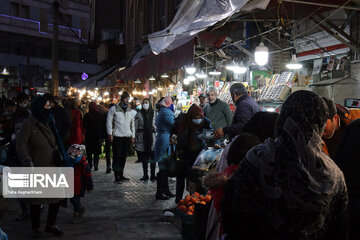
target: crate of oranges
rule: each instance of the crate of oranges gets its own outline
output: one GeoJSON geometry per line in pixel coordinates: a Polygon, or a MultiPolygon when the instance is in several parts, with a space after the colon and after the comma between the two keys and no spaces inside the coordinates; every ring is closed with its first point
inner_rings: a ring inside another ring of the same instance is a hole
{"type": "Polygon", "coordinates": [[[184,199],[180,200],[177,206],[177,209],[181,211],[183,213],[187,215],[194,215],[195,205],[196,204],[206,205],[206,204],[210,202],[212,198],[211,195],[208,194],[204,196],[199,194],[199,193],[196,192],[191,195],[186,195],[184,199]]]}

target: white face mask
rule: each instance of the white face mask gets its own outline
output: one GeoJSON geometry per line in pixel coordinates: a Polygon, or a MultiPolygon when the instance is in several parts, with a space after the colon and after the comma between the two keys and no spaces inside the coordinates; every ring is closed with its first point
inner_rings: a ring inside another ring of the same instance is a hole
{"type": "Polygon", "coordinates": [[[201,118],[199,119],[192,119],[192,122],[197,125],[200,125],[202,123],[202,119],[201,118]]]}
{"type": "Polygon", "coordinates": [[[27,104],[25,103],[20,103],[19,106],[25,108],[27,107],[27,104]]]}
{"type": "Polygon", "coordinates": [[[143,105],[143,109],[146,110],[150,109],[149,108],[149,104],[148,103],[144,103],[143,105]]]}

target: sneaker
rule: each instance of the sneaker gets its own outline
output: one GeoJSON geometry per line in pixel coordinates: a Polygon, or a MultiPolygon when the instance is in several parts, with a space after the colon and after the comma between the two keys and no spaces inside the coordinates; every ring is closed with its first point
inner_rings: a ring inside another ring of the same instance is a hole
{"type": "Polygon", "coordinates": [[[58,228],[58,226],[54,225],[50,226],[46,226],[45,230],[46,231],[44,232],[51,233],[56,236],[61,236],[65,233],[63,231],[58,228]]]}
{"type": "Polygon", "coordinates": [[[95,166],[94,171],[98,171],[98,167],[96,167],[95,166]]]}
{"type": "Polygon", "coordinates": [[[71,223],[73,224],[77,224],[81,222],[82,222],[82,214],[77,212],[76,211],[73,215],[73,217],[71,223]]]}
{"type": "Polygon", "coordinates": [[[107,169],[106,172],[106,174],[110,174],[111,173],[111,169],[107,169]]]}
{"type": "Polygon", "coordinates": [[[121,184],[121,178],[116,178],[114,182],[118,184],[121,184]]]}
{"type": "Polygon", "coordinates": [[[156,179],[156,177],[155,176],[151,176],[150,179],[150,181],[155,181],[156,179]]]}
{"type": "Polygon", "coordinates": [[[122,181],[129,181],[130,179],[123,176],[121,176],[120,179],[122,181]]]}

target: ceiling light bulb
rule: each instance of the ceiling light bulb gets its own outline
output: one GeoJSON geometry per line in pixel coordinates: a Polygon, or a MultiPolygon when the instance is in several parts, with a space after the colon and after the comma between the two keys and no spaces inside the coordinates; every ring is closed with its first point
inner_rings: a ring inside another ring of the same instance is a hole
{"type": "Polygon", "coordinates": [[[190,81],[188,80],[190,79],[185,78],[184,80],[184,84],[187,85],[188,85],[190,81]]]}
{"type": "Polygon", "coordinates": [[[139,84],[143,83],[138,79],[133,83],[139,84]]]}
{"type": "Polygon", "coordinates": [[[196,71],[196,69],[193,64],[190,66],[186,67],[186,69],[185,69],[188,74],[194,74],[196,71]]]}
{"type": "Polygon", "coordinates": [[[302,68],[302,64],[299,63],[296,58],[296,54],[293,54],[291,59],[289,63],[287,64],[286,65],[287,68],[293,70],[297,70],[302,68]]]}
{"type": "Polygon", "coordinates": [[[169,78],[169,77],[166,73],[162,75],[161,74],[161,78],[169,78]]]}
{"type": "Polygon", "coordinates": [[[258,65],[263,66],[268,62],[268,53],[269,55],[268,49],[263,43],[262,41],[257,48],[256,46],[255,53],[255,61],[258,65]]]}
{"type": "Polygon", "coordinates": [[[157,80],[152,76],[148,79],[151,81],[157,80]]]}
{"type": "Polygon", "coordinates": [[[186,78],[190,81],[195,81],[196,80],[195,76],[191,75],[190,75],[186,78]]]}
{"type": "Polygon", "coordinates": [[[212,71],[210,71],[209,74],[210,75],[216,76],[221,75],[221,72],[216,70],[212,71]]]}
{"type": "Polygon", "coordinates": [[[207,73],[206,75],[203,71],[200,72],[195,74],[197,78],[199,78],[203,79],[207,77],[207,73]]]}
{"type": "Polygon", "coordinates": [[[239,74],[243,74],[247,71],[247,67],[245,66],[243,62],[241,62],[239,66],[237,66],[234,70],[233,69],[234,73],[239,74]]]}

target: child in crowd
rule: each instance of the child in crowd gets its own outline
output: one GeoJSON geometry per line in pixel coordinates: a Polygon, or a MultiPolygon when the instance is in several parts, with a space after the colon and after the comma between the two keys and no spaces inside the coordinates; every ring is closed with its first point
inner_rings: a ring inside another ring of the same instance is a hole
{"type": "Polygon", "coordinates": [[[74,213],[72,221],[74,224],[82,222],[82,216],[85,212],[85,208],[81,206],[80,197],[84,197],[86,189],[89,193],[93,188],[93,184],[91,170],[89,165],[84,155],[85,147],[84,145],[72,144],[69,149],[68,152],[71,158],[74,159],[74,197],[70,200],[73,205],[74,209],[74,213]]]}

